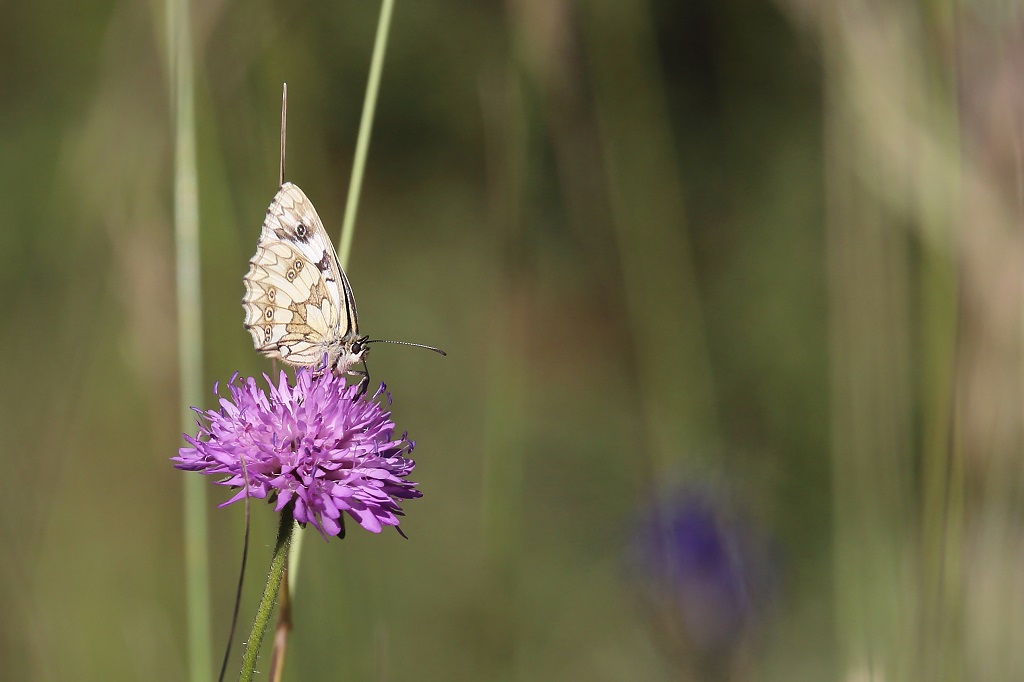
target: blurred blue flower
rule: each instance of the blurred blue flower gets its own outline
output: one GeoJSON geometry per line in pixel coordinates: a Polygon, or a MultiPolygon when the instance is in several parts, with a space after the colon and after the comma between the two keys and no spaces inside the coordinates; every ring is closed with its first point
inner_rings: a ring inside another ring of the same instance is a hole
{"type": "Polygon", "coordinates": [[[727,508],[721,497],[704,490],[686,489],[673,493],[642,512],[635,525],[629,556],[630,573],[655,620],[655,631],[660,641],[673,651],[697,660],[703,670],[726,668],[744,643],[774,590],[774,574],[766,543],[754,532],[751,524],[727,508]]]}

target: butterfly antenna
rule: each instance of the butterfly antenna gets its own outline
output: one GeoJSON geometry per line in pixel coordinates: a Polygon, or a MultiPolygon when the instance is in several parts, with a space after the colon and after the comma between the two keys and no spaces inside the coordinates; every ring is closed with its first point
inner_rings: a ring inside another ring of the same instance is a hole
{"type": "Polygon", "coordinates": [[[280,152],[279,187],[284,184],[286,147],[286,129],[287,107],[287,83],[283,83],[281,115],[281,129],[280,152]]]}
{"type": "Polygon", "coordinates": [[[364,343],[372,343],[379,342],[423,348],[432,351],[446,357],[446,352],[438,348],[416,343],[401,341],[378,339],[369,339],[364,343]]]}

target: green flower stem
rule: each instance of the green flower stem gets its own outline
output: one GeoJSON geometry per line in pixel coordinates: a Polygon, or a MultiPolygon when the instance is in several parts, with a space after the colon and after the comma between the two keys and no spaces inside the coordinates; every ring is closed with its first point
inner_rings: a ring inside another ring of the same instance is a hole
{"type": "MultiPolygon", "coordinates": [[[[194,78],[189,1],[167,0],[168,59],[171,89],[169,99],[173,104],[174,128],[174,212],[179,344],[179,380],[181,389],[182,429],[187,432],[194,430],[194,416],[189,406],[202,404],[202,348],[198,189],[195,128],[194,78]]],[[[198,477],[187,477],[184,486],[184,556],[185,560],[189,681],[196,682],[210,681],[213,668],[211,647],[208,537],[205,482],[198,477]]]]}
{"type": "Polygon", "coordinates": [[[250,682],[253,678],[260,648],[276,602],[287,560],[293,534],[294,524],[290,509],[282,512],[277,539],[272,558],[271,565],[263,595],[255,617],[251,633],[244,650],[242,670],[239,678],[240,682],[250,682]]]}
{"type": "MultiPolygon", "coordinates": [[[[339,245],[339,259],[343,268],[347,268],[354,231],[360,193],[372,129],[372,125],[379,89],[390,24],[395,0],[383,0],[377,29],[358,135],[352,173],[339,245]]],[[[288,575],[290,595],[294,599],[296,592],[296,576],[301,553],[302,534],[298,534],[289,561],[292,568],[288,575]]]]}
{"type": "Polygon", "coordinates": [[[372,131],[372,125],[377,99],[394,0],[383,0],[379,19],[358,135],[353,168],[339,246],[339,257],[343,268],[347,267],[354,231],[354,227],[370,138],[372,131]]]}
{"type": "MultiPolygon", "coordinates": [[[[341,238],[338,242],[338,256],[342,267],[348,267],[348,255],[352,247],[352,238],[355,234],[355,215],[359,206],[359,194],[362,188],[362,176],[367,166],[367,154],[370,149],[370,135],[373,131],[374,113],[377,109],[377,95],[380,90],[381,74],[384,69],[384,55],[387,50],[387,35],[391,25],[391,14],[394,7],[394,0],[382,0],[380,17],[377,21],[377,36],[374,40],[374,53],[370,60],[370,75],[367,81],[367,92],[362,103],[362,115],[359,121],[359,131],[355,141],[355,157],[352,161],[352,179],[348,186],[348,198],[345,203],[345,217],[341,226],[341,238]]],[[[288,561],[292,568],[288,572],[288,585],[289,597],[294,600],[298,586],[299,560],[302,554],[302,532],[296,535],[288,561]]],[[[256,633],[256,624],[253,624],[253,637],[256,633]]],[[[243,672],[243,680],[251,679],[243,672]]],[[[248,661],[249,647],[245,653],[248,661]]],[[[290,539],[292,534],[290,528],[288,534],[290,539]]],[[[256,661],[253,653],[253,666],[256,661]]],[[[260,637],[264,636],[261,629],[260,637]]],[[[266,623],[261,627],[266,628],[266,623]]]]}

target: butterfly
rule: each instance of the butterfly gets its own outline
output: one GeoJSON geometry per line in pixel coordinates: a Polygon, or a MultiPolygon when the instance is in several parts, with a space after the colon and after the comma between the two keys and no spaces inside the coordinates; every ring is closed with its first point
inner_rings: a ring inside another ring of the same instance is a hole
{"type": "Polygon", "coordinates": [[[360,395],[365,390],[369,380],[365,362],[369,342],[383,342],[422,347],[446,355],[441,349],[406,342],[371,339],[359,333],[356,303],[351,286],[320,218],[308,197],[298,186],[286,181],[281,186],[267,211],[256,250],[244,279],[245,328],[252,334],[255,349],[265,355],[292,365],[328,369],[337,375],[348,374],[362,375],[360,395]],[[354,366],[361,363],[364,370],[353,370],[354,366]]]}
{"type": "Polygon", "coordinates": [[[245,328],[251,333],[256,350],[268,356],[298,366],[314,366],[326,359],[326,366],[340,375],[365,359],[367,338],[359,336],[356,305],[350,284],[340,264],[332,243],[312,203],[301,189],[292,183],[283,183],[268,209],[256,250],[244,279],[245,328]]]}

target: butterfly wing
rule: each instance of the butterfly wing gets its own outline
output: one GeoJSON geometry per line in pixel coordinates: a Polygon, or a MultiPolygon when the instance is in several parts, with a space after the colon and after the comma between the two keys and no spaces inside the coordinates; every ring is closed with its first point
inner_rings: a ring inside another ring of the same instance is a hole
{"type": "Polygon", "coordinates": [[[343,344],[358,337],[354,298],[333,246],[314,207],[300,188],[286,182],[277,193],[267,212],[256,251],[244,280],[246,291],[243,301],[246,329],[251,333],[256,349],[269,356],[296,365],[316,365],[326,352],[332,365],[343,349],[343,344]]]}

